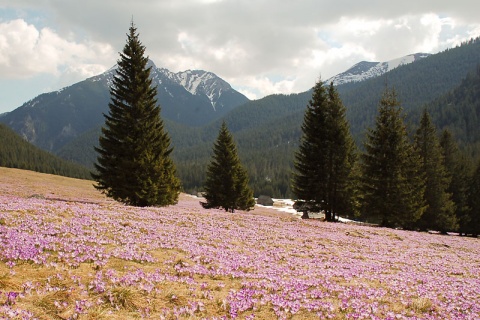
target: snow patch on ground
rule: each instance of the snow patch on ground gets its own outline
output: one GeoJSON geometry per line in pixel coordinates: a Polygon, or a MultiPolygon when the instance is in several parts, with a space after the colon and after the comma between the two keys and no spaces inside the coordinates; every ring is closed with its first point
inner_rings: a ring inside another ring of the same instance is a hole
{"type": "MultiPolygon", "coordinates": [[[[265,206],[257,204],[256,205],[256,206],[266,208],[273,209],[280,212],[284,212],[288,213],[297,218],[301,219],[302,213],[303,212],[299,212],[293,208],[294,202],[292,199],[271,199],[274,201],[273,206],[265,206]]],[[[325,217],[323,213],[309,213],[310,218],[317,219],[322,219],[325,217]]]]}
{"type": "MultiPolygon", "coordinates": [[[[293,208],[294,202],[292,199],[271,199],[274,201],[273,206],[265,206],[256,204],[256,206],[260,207],[273,209],[282,212],[290,213],[295,217],[301,219],[302,213],[303,212],[299,212],[293,208]]],[[[309,213],[309,217],[312,219],[324,219],[326,214],[322,213],[309,213]]],[[[346,223],[349,222],[354,222],[359,223],[356,221],[340,217],[338,217],[338,221],[346,223]]]]}
{"type": "MultiPolygon", "coordinates": [[[[272,206],[267,206],[256,204],[256,207],[263,208],[271,209],[275,210],[279,212],[283,212],[291,214],[295,218],[301,219],[302,213],[297,211],[293,207],[295,201],[291,199],[281,199],[271,198],[274,202],[272,206]]],[[[309,213],[309,217],[312,219],[324,219],[325,217],[324,213],[309,213]]],[[[360,223],[360,222],[340,217],[339,216],[337,221],[346,223],[351,222],[360,223]]],[[[189,197],[200,200],[204,200],[204,198],[194,195],[187,194],[189,197]]]]}

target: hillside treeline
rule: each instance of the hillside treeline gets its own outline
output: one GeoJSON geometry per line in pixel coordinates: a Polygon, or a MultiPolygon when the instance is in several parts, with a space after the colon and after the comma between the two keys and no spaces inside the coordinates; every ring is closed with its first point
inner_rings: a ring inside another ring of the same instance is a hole
{"type": "Polygon", "coordinates": [[[326,221],[334,221],[337,215],[343,216],[348,215],[380,226],[424,231],[435,230],[445,234],[451,231],[477,236],[480,232],[480,209],[478,204],[480,197],[480,162],[475,170],[466,157],[462,154],[448,129],[439,134],[427,110],[423,111],[413,137],[408,135],[404,112],[395,90],[386,87],[380,99],[374,125],[368,128],[362,150],[356,151],[346,118],[346,110],[332,84],[327,90],[321,82],[317,82],[302,123],[302,136],[299,148],[295,153],[294,170],[292,177],[292,190],[296,199],[294,207],[303,212],[302,218],[308,218],[308,212],[324,212],[326,221]]]}
{"type": "MultiPolygon", "coordinates": [[[[290,181],[294,152],[298,146],[301,133],[300,128],[304,110],[309,98],[307,94],[299,94],[297,98],[297,109],[282,104],[282,100],[288,101],[291,97],[283,96],[277,96],[265,101],[262,106],[257,112],[277,110],[278,116],[272,113],[272,119],[260,126],[243,127],[238,124],[238,119],[261,118],[262,114],[252,113],[250,117],[244,108],[240,110],[246,114],[234,112],[226,119],[228,123],[237,124],[240,129],[232,130],[239,147],[239,153],[249,172],[251,185],[254,189],[256,197],[263,194],[281,198],[291,198],[290,181]],[[286,116],[282,106],[290,111],[286,116]]],[[[478,67],[472,71],[451,90],[433,100],[413,108],[404,103],[404,94],[397,90],[399,99],[406,116],[406,122],[411,138],[418,126],[422,111],[426,108],[431,115],[432,121],[439,131],[447,129],[451,132],[460,149],[473,160],[480,156],[480,72],[478,67]]],[[[178,164],[179,172],[186,192],[194,192],[201,188],[204,177],[204,173],[202,169],[206,164],[209,154],[209,138],[199,130],[196,134],[197,139],[196,143],[188,146],[175,138],[180,136],[174,127],[170,127],[172,134],[172,139],[176,148],[173,155],[178,164]]],[[[373,110],[368,121],[358,114],[354,116],[349,105],[345,102],[352,133],[359,149],[363,149],[364,136],[367,128],[372,126],[382,92],[380,91],[369,107],[361,109],[364,111],[373,110]],[[355,127],[363,127],[362,131],[353,132],[355,127]]]]}
{"type": "MultiPolygon", "coordinates": [[[[225,118],[238,146],[239,155],[248,171],[251,186],[254,190],[255,196],[268,195],[279,198],[292,198],[290,184],[294,153],[298,146],[301,134],[301,125],[304,111],[312,92],[291,95],[272,95],[259,101],[251,102],[231,112],[225,118]]],[[[465,76],[450,90],[427,103],[411,108],[405,102],[405,94],[397,90],[399,100],[406,115],[406,123],[412,136],[418,125],[423,109],[427,109],[431,116],[432,121],[439,131],[447,129],[451,132],[461,151],[473,160],[480,156],[480,101],[479,94],[480,72],[478,67],[465,76]]],[[[165,119],[165,126],[171,137],[174,150],[172,154],[185,192],[194,193],[201,191],[205,180],[205,169],[211,155],[211,145],[220,126],[219,121],[202,128],[191,128],[165,119]]],[[[96,159],[93,146],[98,145],[99,127],[86,133],[80,138],[66,145],[59,153],[63,158],[75,160],[90,168],[96,159]]],[[[355,135],[351,127],[362,126],[358,122],[363,121],[361,116],[353,117],[350,112],[350,107],[341,96],[347,109],[347,115],[353,136],[359,149],[363,148],[364,135],[367,127],[355,135]]],[[[371,115],[372,119],[364,123],[372,126],[382,92],[380,92],[368,107],[373,110],[371,115]]],[[[384,88],[385,84],[379,79],[379,85],[384,88]]]]}
{"type": "MultiPolygon", "coordinates": [[[[386,84],[395,88],[399,100],[406,115],[406,122],[411,139],[419,123],[422,111],[426,107],[438,131],[449,129],[462,152],[472,159],[476,159],[480,154],[480,144],[478,114],[480,109],[478,99],[478,68],[474,67],[480,63],[480,39],[477,38],[459,46],[428,57],[414,63],[396,68],[383,76],[358,83],[350,83],[342,85],[337,88],[346,109],[351,131],[358,148],[362,150],[367,128],[373,125],[379,101],[386,84]]],[[[202,190],[205,180],[205,169],[211,156],[211,147],[222,121],[226,122],[238,146],[239,157],[249,173],[250,185],[254,190],[255,196],[264,194],[279,198],[291,198],[291,173],[293,166],[294,152],[298,147],[301,134],[301,125],[306,106],[312,94],[311,90],[299,94],[283,95],[272,95],[256,101],[252,101],[236,108],[221,119],[202,127],[189,127],[165,118],[165,127],[171,137],[173,149],[172,157],[176,164],[178,174],[185,192],[194,193],[202,190]]],[[[91,170],[97,157],[93,146],[98,146],[99,126],[84,133],[57,152],[60,157],[79,163],[91,170]]]]}
{"type": "Polygon", "coordinates": [[[40,149],[32,145],[20,137],[14,132],[3,124],[0,124],[0,166],[14,168],[30,170],[39,172],[59,175],[76,178],[87,179],[91,179],[89,170],[81,165],[69,162],[54,155],[40,149]]]}
{"type": "MultiPolygon", "coordinates": [[[[211,146],[223,120],[226,122],[238,146],[239,156],[249,172],[250,184],[257,196],[264,194],[279,198],[291,198],[290,181],[294,152],[298,146],[301,134],[301,123],[308,101],[312,95],[312,90],[297,94],[268,96],[259,100],[249,102],[232,110],[221,119],[200,127],[190,127],[167,118],[163,115],[165,127],[171,138],[173,148],[172,157],[175,161],[184,191],[191,193],[201,192],[205,181],[205,169],[211,155],[211,146]]],[[[480,125],[475,117],[460,115],[466,109],[477,110],[472,93],[462,102],[466,90],[476,90],[463,88],[475,77],[475,68],[480,62],[480,40],[477,38],[456,47],[420,60],[414,63],[396,68],[383,76],[356,83],[349,83],[336,87],[347,110],[347,116],[352,134],[358,148],[362,149],[367,128],[373,126],[379,100],[386,85],[395,89],[407,117],[406,122],[410,135],[413,135],[423,110],[427,105],[434,124],[441,130],[447,128],[452,132],[460,147],[474,157],[478,156],[480,147],[476,136],[470,134],[480,125]],[[457,99],[453,105],[448,95],[457,99]],[[468,135],[470,139],[465,139],[463,135],[468,135]]],[[[94,151],[94,146],[98,146],[98,138],[101,132],[98,125],[67,144],[56,153],[63,158],[80,163],[92,169],[97,156],[94,151]]]]}
{"type": "Polygon", "coordinates": [[[382,76],[357,83],[349,83],[339,86],[338,90],[343,101],[347,108],[347,117],[350,121],[352,134],[359,143],[365,133],[365,129],[372,125],[376,114],[378,102],[386,86],[395,88],[406,115],[413,113],[415,117],[409,117],[408,125],[414,125],[418,119],[424,106],[444,95],[460,85],[462,80],[470,73],[474,72],[475,68],[480,62],[480,37],[461,44],[457,48],[448,49],[443,52],[423,58],[419,61],[396,68],[382,76]]]}

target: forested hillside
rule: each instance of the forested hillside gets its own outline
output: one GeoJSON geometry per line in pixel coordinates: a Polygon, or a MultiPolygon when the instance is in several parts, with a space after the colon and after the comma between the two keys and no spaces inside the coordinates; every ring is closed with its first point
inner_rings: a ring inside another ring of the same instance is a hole
{"type": "MultiPolygon", "coordinates": [[[[226,122],[238,146],[239,156],[249,173],[251,185],[256,195],[266,194],[278,197],[290,197],[290,178],[293,161],[293,154],[298,147],[305,108],[313,92],[309,90],[303,93],[286,95],[273,95],[239,106],[220,119],[202,127],[193,127],[177,122],[172,119],[164,119],[165,126],[171,138],[174,150],[172,156],[175,161],[185,191],[190,192],[200,191],[204,183],[206,166],[211,155],[212,146],[222,121],[226,122]]],[[[449,127],[463,149],[468,150],[473,155],[478,155],[480,136],[478,118],[478,84],[475,85],[477,67],[480,62],[480,40],[478,38],[462,45],[428,57],[414,63],[398,67],[383,76],[360,82],[343,84],[337,87],[341,98],[346,107],[351,130],[358,147],[362,148],[365,130],[373,125],[379,102],[386,85],[395,88],[402,107],[406,114],[409,129],[413,132],[418,125],[421,112],[427,104],[434,123],[438,126],[438,130],[449,127]]],[[[76,161],[92,169],[96,156],[92,146],[97,145],[101,126],[95,126],[65,145],[56,153],[63,158],[76,161]]]]}
{"type": "Polygon", "coordinates": [[[102,112],[105,112],[110,98],[107,88],[99,83],[86,80],[58,92],[45,93],[26,103],[20,107],[6,114],[0,118],[0,122],[7,125],[20,135],[39,148],[56,153],[61,146],[75,138],[84,131],[90,130],[92,123],[97,125],[103,123],[104,119],[102,112]]]}
{"type": "MultiPolygon", "coordinates": [[[[103,124],[105,120],[103,114],[108,113],[108,105],[110,101],[109,89],[117,69],[113,68],[104,73],[77,83],[58,91],[42,94],[24,104],[20,107],[1,116],[0,123],[4,123],[31,143],[43,149],[57,154],[61,148],[89,131],[103,124]]],[[[160,105],[162,118],[189,126],[203,126],[223,116],[233,109],[249,101],[244,95],[232,89],[229,84],[212,73],[197,70],[174,74],[165,69],[156,68],[152,61],[148,62],[152,69],[151,78],[157,90],[157,98],[160,105]]]]}
{"type": "MultiPolygon", "coordinates": [[[[394,87],[398,95],[401,105],[407,116],[408,126],[413,132],[418,125],[421,113],[425,106],[433,100],[455,89],[459,100],[457,106],[471,110],[475,104],[473,93],[479,94],[479,87],[468,89],[472,94],[466,94],[464,89],[456,89],[464,80],[467,74],[475,71],[480,59],[480,40],[478,38],[460,46],[423,59],[413,64],[402,66],[389,72],[384,76],[357,83],[348,83],[337,87],[346,108],[351,130],[358,147],[362,150],[365,130],[373,125],[379,102],[386,85],[394,87]]],[[[290,197],[290,176],[293,163],[293,153],[297,150],[300,137],[304,111],[312,92],[310,90],[304,93],[288,95],[273,95],[257,101],[250,102],[229,113],[225,118],[238,144],[239,153],[250,174],[250,181],[255,191],[255,195],[266,194],[282,197],[290,197]]],[[[176,139],[177,133],[172,130],[172,139],[176,148],[174,154],[184,186],[187,191],[193,191],[202,186],[204,171],[213,137],[208,134],[217,130],[221,123],[218,121],[192,134],[196,143],[187,145],[176,139]]],[[[478,110],[476,115],[468,116],[469,127],[460,121],[454,126],[453,131],[463,149],[470,150],[470,154],[480,154],[480,136],[473,137],[470,133],[480,128],[478,110]],[[461,132],[470,136],[466,143],[462,143],[463,136],[456,133],[461,132]]],[[[443,129],[451,117],[447,113],[444,120],[438,119],[432,109],[432,117],[435,124],[443,129]]],[[[437,106],[441,110],[445,106],[437,106]]]]}
{"type": "Polygon", "coordinates": [[[473,72],[480,61],[480,37],[454,48],[425,58],[415,63],[402,66],[395,69],[382,76],[358,83],[351,83],[339,86],[338,90],[344,103],[347,107],[347,117],[350,122],[352,133],[358,142],[362,139],[366,128],[372,125],[377,109],[379,98],[384,90],[386,85],[395,88],[404,111],[408,114],[417,109],[422,109],[424,105],[445,94],[460,84],[469,72],[473,72]]]}
{"type": "MultiPolygon", "coordinates": [[[[458,87],[428,104],[426,107],[438,128],[442,129],[449,129],[458,142],[460,146],[476,159],[480,154],[480,63],[475,70],[467,75],[458,87]]],[[[414,115],[418,114],[417,110],[414,115]]]]}
{"type": "MultiPolygon", "coordinates": [[[[254,189],[256,195],[266,194],[282,196],[289,193],[290,175],[290,169],[294,151],[298,144],[303,116],[303,111],[311,96],[311,90],[300,94],[284,95],[273,95],[257,101],[250,102],[234,110],[224,118],[231,131],[238,146],[240,158],[249,172],[251,185],[254,189]]],[[[219,120],[201,128],[188,126],[164,119],[165,126],[171,137],[174,149],[173,156],[177,166],[179,176],[186,192],[194,192],[199,190],[203,187],[206,167],[211,155],[212,145],[223,120],[219,120]]],[[[78,162],[93,169],[93,162],[97,160],[92,146],[98,145],[98,138],[101,128],[97,127],[84,134],[63,147],[58,154],[63,158],[78,162]]]]}
{"type": "MultiPolygon", "coordinates": [[[[250,176],[250,183],[254,190],[256,196],[264,194],[282,197],[290,194],[290,174],[293,158],[293,153],[298,146],[304,110],[311,96],[311,90],[300,94],[284,95],[273,95],[257,101],[248,103],[231,112],[224,118],[232,133],[239,149],[239,156],[247,169],[250,176]]],[[[215,132],[217,132],[222,122],[218,121],[189,135],[196,138],[196,144],[187,143],[188,140],[183,140],[185,136],[178,128],[166,125],[172,136],[172,142],[175,148],[173,155],[176,160],[178,171],[185,189],[192,192],[203,186],[205,167],[209,159],[215,132]]]]}
{"type": "Polygon", "coordinates": [[[77,178],[90,179],[90,171],[81,165],[69,162],[34,146],[24,140],[9,128],[0,123],[0,166],[7,167],[31,170],[39,172],[59,175],[77,178]]]}

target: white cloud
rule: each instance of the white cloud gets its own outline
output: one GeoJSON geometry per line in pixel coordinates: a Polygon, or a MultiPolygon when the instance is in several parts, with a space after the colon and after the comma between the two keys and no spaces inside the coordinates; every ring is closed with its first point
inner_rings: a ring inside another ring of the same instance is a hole
{"type": "Polygon", "coordinates": [[[259,98],[268,94],[300,92],[312,87],[320,75],[325,79],[343,71],[362,60],[375,61],[386,61],[417,52],[435,53],[474,37],[480,36],[480,23],[477,12],[480,6],[475,0],[449,0],[427,1],[409,0],[390,2],[376,0],[368,2],[348,0],[304,0],[296,2],[272,0],[245,1],[217,0],[142,0],[138,1],[98,0],[71,1],[57,0],[40,1],[36,0],[0,0],[0,9],[9,8],[7,18],[0,16],[0,79],[27,77],[45,73],[55,75],[56,82],[53,86],[80,80],[114,64],[125,43],[125,38],[132,16],[148,55],[157,65],[175,71],[202,69],[216,73],[249,97],[259,98]],[[16,21],[11,19],[18,12],[16,21]]]}
{"type": "Polygon", "coordinates": [[[116,54],[111,45],[91,42],[78,43],[64,39],[49,28],[39,29],[21,19],[11,20],[0,24],[0,77],[13,79],[20,78],[30,78],[42,73],[65,77],[65,71],[76,80],[102,72],[114,63],[116,54]]]}

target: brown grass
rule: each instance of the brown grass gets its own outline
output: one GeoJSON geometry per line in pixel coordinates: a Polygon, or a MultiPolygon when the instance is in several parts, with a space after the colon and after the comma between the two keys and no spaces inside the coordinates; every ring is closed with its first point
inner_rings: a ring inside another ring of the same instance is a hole
{"type": "Polygon", "coordinates": [[[93,185],[93,181],[70,178],[48,174],[44,174],[31,171],[0,167],[0,193],[14,195],[24,197],[36,197],[69,201],[103,202],[108,201],[106,197],[96,190],[93,185]],[[13,184],[16,188],[11,188],[13,184]]]}
{"type": "Polygon", "coordinates": [[[73,308],[71,307],[65,310],[59,309],[56,305],[56,303],[61,303],[66,302],[72,304],[74,300],[71,294],[65,290],[61,290],[59,291],[49,292],[43,295],[39,295],[34,298],[33,305],[41,310],[39,313],[43,315],[47,318],[66,319],[73,314],[73,308]]]}
{"type": "Polygon", "coordinates": [[[21,285],[17,278],[12,275],[8,272],[3,272],[1,273],[0,274],[0,291],[17,291],[21,289],[21,285]]]}

